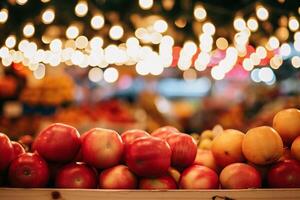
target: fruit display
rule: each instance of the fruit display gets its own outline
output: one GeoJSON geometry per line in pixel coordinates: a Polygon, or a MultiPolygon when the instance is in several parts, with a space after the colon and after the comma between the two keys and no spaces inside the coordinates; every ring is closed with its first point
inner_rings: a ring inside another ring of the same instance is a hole
{"type": "Polygon", "coordinates": [[[252,128],[245,133],[232,129],[223,130],[219,125],[211,131],[206,131],[197,138],[211,140],[211,148],[204,148],[190,135],[183,133],[171,126],[161,127],[150,134],[143,130],[135,129],[126,131],[120,134],[114,130],[101,128],[94,128],[80,135],[76,128],[66,124],[58,123],[52,124],[40,132],[34,140],[29,143],[25,137],[21,138],[18,143],[10,140],[5,134],[0,133],[0,164],[1,186],[29,188],[40,187],[73,188],[91,189],[95,188],[106,189],[139,189],[150,190],[157,189],[161,190],[182,189],[242,189],[268,187],[273,188],[300,188],[300,173],[299,146],[300,134],[288,130],[298,130],[300,123],[289,122],[295,127],[282,127],[278,129],[278,115],[286,115],[283,119],[290,119],[298,109],[290,113],[290,109],[282,111],[274,117],[275,127],[263,126],[252,128]],[[33,143],[30,148],[26,145],[33,143]]]}
{"type": "Polygon", "coordinates": [[[30,84],[22,91],[21,95],[20,100],[25,103],[32,106],[34,105],[53,106],[57,106],[67,102],[72,102],[74,99],[75,84],[72,78],[68,75],[64,73],[59,74],[61,75],[54,74],[56,75],[49,75],[37,83],[30,84]]]}

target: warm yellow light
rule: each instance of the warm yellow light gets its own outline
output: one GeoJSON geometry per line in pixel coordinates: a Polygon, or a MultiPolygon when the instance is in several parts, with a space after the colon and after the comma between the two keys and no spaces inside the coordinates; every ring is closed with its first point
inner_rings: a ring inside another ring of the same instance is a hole
{"type": "Polygon", "coordinates": [[[29,37],[28,38],[33,36],[35,32],[35,29],[33,24],[32,23],[28,23],[24,26],[23,31],[23,33],[25,37],[29,37]]]}
{"type": "Polygon", "coordinates": [[[42,15],[42,20],[44,24],[49,24],[53,22],[55,18],[55,13],[53,9],[47,9],[47,11],[46,9],[42,15]]]}
{"type": "Polygon", "coordinates": [[[294,48],[296,51],[300,51],[300,40],[296,40],[295,42],[294,40],[294,48]]]}
{"type": "Polygon", "coordinates": [[[212,68],[211,73],[212,78],[214,78],[216,80],[222,80],[225,76],[224,70],[220,67],[218,66],[216,66],[212,68]]]}
{"type": "Polygon", "coordinates": [[[122,26],[118,25],[115,25],[111,27],[109,31],[109,35],[111,39],[116,40],[120,40],[118,39],[122,38],[123,34],[124,34],[124,30],[123,30],[122,26]]]}
{"type": "Polygon", "coordinates": [[[20,41],[18,45],[18,50],[23,51],[21,52],[25,52],[27,47],[29,44],[28,40],[24,39],[20,41]]]}
{"type": "Polygon", "coordinates": [[[5,45],[9,48],[13,48],[16,44],[16,39],[15,35],[10,35],[5,41],[5,45]]]}
{"type": "Polygon", "coordinates": [[[271,68],[275,69],[279,69],[283,62],[283,60],[281,56],[277,55],[273,56],[270,60],[270,64],[271,68]]]}
{"type": "Polygon", "coordinates": [[[269,12],[268,11],[265,7],[261,6],[257,6],[256,11],[257,18],[262,21],[263,21],[267,20],[269,16],[269,12]]]}
{"type": "Polygon", "coordinates": [[[298,56],[293,56],[291,60],[291,62],[293,66],[293,67],[298,68],[300,67],[300,57],[298,56]]]}
{"type": "Polygon", "coordinates": [[[184,28],[186,26],[187,22],[187,21],[184,17],[180,17],[176,19],[174,23],[175,23],[175,25],[179,28],[184,28]]]}
{"type": "Polygon", "coordinates": [[[258,46],[256,49],[256,53],[260,59],[262,59],[266,58],[267,54],[267,50],[262,46],[258,46]]]}
{"type": "Polygon", "coordinates": [[[268,44],[272,51],[273,50],[278,48],[280,44],[278,39],[276,37],[272,36],[272,38],[271,36],[268,42],[268,44]]]}
{"type": "Polygon", "coordinates": [[[261,60],[260,56],[256,53],[252,53],[250,56],[251,61],[253,64],[254,65],[259,65],[261,61],[261,60]]]}
{"type": "Polygon", "coordinates": [[[78,37],[79,33],[79,31],[78,27],[77,27],[73,25],[71,26],[69,26],[66,31],[66,37],[69,39],[76,39],[74,38],[78,37]]]}
{"type": "Polygon", "coordinates": [[[90,40],[90,45],[91,49],[98,49],[99,51],[100,47],[101,49],[104,43],[103,39],[100,37],[95,37],[90,40]]]}
{"type": "Polygon", "coordinates": [[[197,72],[193,69],[191,68],[183,72],[183,76],[184,80],[188,81],[193,80],[195,80],[197,77],[197,72]]]}
{"type": "Polygon", "coordinates": [[[258,29],[258,24],[257,20],[253,17],[249,18],[247,21],[247,25],[249,29],[253,32],[257,31],[258,29]]]}
{"type": "Polygon", "coordinates": [[[139,0],[139,5],[142,9],[147,10],[152,8],[153,4],[153,0],[139,0]]]}
{"type": "Polygon", "coordinates": [[[288,24],[289,28],[291,31],[295,31],[299,30],[299,23],[296,17],[293,16],[289,18],[289,23],[288,24]]]}
{"type": "Polygon", "coordinates": [[[0,10],[0,23],[5,23],[7,21],[8,17],[8,10],[4,8],[0,10]]]}
{"type": "Polygon", "coordinates": [[[283,56],[289,56],[291,52],[291,48],[289,44],[287,43],[285,43],[281,45],[280,50],[280,54],[283,56]]]}
{"type": "Polygon", "coordinates": [[[294,40],[297,41],[295,40],[300,40],[300,31],[298,31],[294,33],[294,40]]]}
{"type": "Polygon", "coordinates": [[[197,51],[197,45],[192,41],[186,41],[183,46],[182,52],[184,51],[186,55],[191,55],[191,56],[195,54],[197,51]]]}
{"type": "Polygon", "coordinates": [[[41,0],[42,3],[47,3],[51,1],[52,0],[41,0]]]}
{"type": "Polygon", "coordinates": [[[23,5],[27,3],[29,1],[27,0],[16,0],[16,3],[20,5],[23,5]]]}
{"type": "Polygon", "coordinates": [[[202,21],[206,18],[207,14],[206,10],[205,9],[202,5],[196,5],[194,9],[194,17],[197,19],[195,20],[202,21]]]}
{"type": "Polygon", "coordinates": [[[139,46],[139,42],[138,39],[135,38],[135,37],[131,37],[126,40],[126,44],[127,48],[133,48],[139,46]]]}
{"type": "Polygon", "coordinates": [[[276,30],[275,34],[277,38],[281,41],[284,41],[288,39],[289,37],[289,30],[285,27],[280,27],[276,30]]]}
{"type": "Polygon", "coordinates": [[[216,40],[216,44],[217,48],[221,50],[225,50],[228,46],[228,41],[225,39],[227,38],[221,37],[216,40]]]}
{"type": "Polygon", "coordinates": [[[156,20],[153,26],[154,30],[160,33],[162,33],[166,31],[167,31],[168,27],[168,25],[166,21],[159,19],[161,20],[156,20]]]}
{"type": "Polygon", "coordinates": [[[119,73],[115,68],[111,67],[107,68],[104,72],[104,80],[109,83],[113,83],[113,82],[117,81],[118,77],[119,77],[119,73]]]}
{"type": "Polygon", "coordinates": [[[51,51],[56,52],[61,51],[62,47],[62,41],[59,39],[55,39],[51,41],[49,47],[51,51]]]}
{"type": "Polygon", "coordinates": [[[251,59],[247,58],[244,59],[242,64],[244,69],[248,71],[251,71],[254,67],[253,63],[252,63],[251,59]]]}
{"type": "Polygon", "coordinates": [[[212,45],[213,43],[213,39],[211,35],[205,33],[200,35],[199,34],[199,38],[200,44],[208,46],[208,45],[212,45]]]}
{"type": "Polygon", "coordinates": [[[95,67],[91,69],[90,70],[88,74],[88,77],[90,81],[94,82],[98,82],[102,80],[103,76],[103,72],[102,69],[98,68],[99,67],[95,67]]]}
{"type": "Polygon", "coordinates": [[[93,17],[92,18],[90,23],[92,28],[96,30],[97,30],[101,29],[104,25],[105,24],[105,20],[103,16],[104,15],[96,15],[93,17]]]}
{"type": "Polygon", "coordinates": [[[89,42],[87,38],[88,37],[83,36],[79,36],[75,41],[75,44],[78,49],[83,49],[87,47],[89,42]]]}
{"type": "Polygon", "coordinates": [[[165,37],[164,35],[161,41],[162,46],[163,45],[172,46],[174,45],[174,40],[171,36],[167,35],[165,37]]]}
{"type": "Polygon", "coordinates": [[[212,23],[208,22],[207,22],[203,24],[202,29],[203,32],[210,35],[214,35],[215,31],[215,27],[212,23]]]}
{"type": "Polygon", "coordinates": [[[237,31],[241,31],[245,29],[246,29],[246,23],[244,19],[240,17],[237,17],[234,21],[233,26],[234,24],[234,29],[237,31]]]}
{"type": "Polygon", "coordinates": [[[82,17],[86,15],[88,11],[88,5],[86,1],[79,1],[75,7],[75,13],[78,17],[82,17]]]}

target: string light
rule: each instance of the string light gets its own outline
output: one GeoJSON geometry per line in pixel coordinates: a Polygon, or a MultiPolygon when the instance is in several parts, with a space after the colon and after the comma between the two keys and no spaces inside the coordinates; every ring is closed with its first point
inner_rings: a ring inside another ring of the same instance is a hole
{"type": "Polygon", "coordinates": [[[41,0],[42,3],[47,3],[51,1],[52,0],[41,0]]]}
{"type": "Polygon", "coordinates": [[[122,27],[123,26],[118,25],[114,25],[114,27],[113,25],[109,31],[109,35],[111,39],[116,40],[120,40],[118,39],[122,38],[122,37],[124,33],[124,31],[122,27]]]}
{"type": "Polygon", "coordinates": [[[152,8],[153,4],[153,0],[139,0],[139,5],[142,9],[147,10],[152,8]]]}
{"type": "Polygon", "coordinates": [[[16,0],[16,3],[20,5],[24,5],[29,1],[27,0],[16,0]]]}
{"type": "Polygon", "coordinates": [[[294,48],[296,51],[300,51],[300,40],[295,40],[294,43],[294,48]]]}
{"type": "Polygon", "coordinates": [[[253,17],[252,17],[248,19],[247,22],[247,27],[253,32],[257,31],[258,29],[258,24],[257,20],[253,17]]]}
{"type": "Polygon", "coordinates": [[[291,52],[291,48],[289,44],[285,43],[281,45],[280,49],[280,53],[281,55],[287,57],[285,56],[289,56],[291,52]]]}
{"type": "Polygon", "coordinates": [[[214,25],[212,23],[208,22],[207,22],[203,24],[202,29],[203,32],[210,35],[214,35],[216,30],[214,25]]]}
{"type": "Polygon", "coordinates": [[[88,37],[83,36],[79,36],[75,41],[75,44],[78,49],[83,49],[87,47],[89,42],[87,38],[88,37]]]}
{"type": "Polygon", "coordinates": [[[49,46],[50,50],[54,52],[56,52],[61,51],[62,47],[62,41],[59,39],[56,39],[52,40],[49,46]]]}
{"type": "Polygon", "coordinates": [[[69,39],[76,39],[74,38],[78,37],[79,33],[79,30],[77,26],[71,25],[73,26],[69,26],[66,31],[66,37],[69,39]]]}
{"type": "Polygon", "coordinates": [[[234,19],[234,24],[233,22],[234,28],[236,31],[241,31],[245,29],[246,29],[246,24],[245,20],[240,17],[236,17],[238,18],[234,19]]]}
{"type": "Polygon", "coordinates": [[[270,60],[270,66],[274,69],[279,69],[283,62],[283,60],[281,56],[279,55],[274,55],[270,60]]]}
{"type": "Polygon", "coordinates": [[[216,44],[217,48],[221,50],[225,50],[228,46],[228,40],[227,42],[226,38],[221,37],[216,40],[216,44]]]}
{"type": "Polygon", "coordinates": [[[15,47],[16,43],[16,39],[15,35],[11,35],[5,40],[5,44],[8,48],[12,48],[15,47]]]}
{"type": "Polygon", "coordinates": [[[104,72],[104,80],[109,83],[113,83],[113,82],[117,81],[118,77],[119,77],[119,73],[118,72],[115,68],[111,67],[107,68],[104,72]]]}
{"type": "Polygon", "coordinates": [[[202,5],[196,5],[194,9],[194,12],[193,13],[196,20],[201,21],[205,20],[206,16],[207,16],[207,12],[206,11],[202,5]]]}
{"type": "Polygon", "coordinates": [[[33,36],[35,32],[35,29],[33,24],[32,23],[28,23],[24,26],[23,31],[24,36],[28,38],[33,36]]]}
{"type": "Polygon", "coordinates": [[[271,36],[268,42],[268,44],[271,50],[277,49],[278,48],[280,44],[278,39],[276,37],[272,36],[272,38],[271,36]]]}
{"type": "Polygon", "coordinates": [[[96,50],[101,49],[104,43],[103,39],[100,37],[95,37],[90,40],[90,45],[91,49],[95,49],[96,50]]]}
{"type": "Polygon", "coordinates": [[[79,17],[83,17],[87,14],[88,10],[88,5],[86,1],[79,1],[75,7],[75,14],[79,17]]]}
{"type": "Polygon", "coordinates": [[[293,67],[298,68],[300,67],[300,57],[298,56],[293,56],[291,60],[291,62],[293,66],[293,67]]]}
{"type": "Polygon", "coordinates": [[[103,77],[103,73],[102,69],[98,68],[99,67],[95,67],[91,69],[90,68],[88,75],[89,80],[93,82],[99,82],[101,81],[103,77]]]}
{"type": "Polygon", "coordinates": [[[266,58],[267,54],[267,50],[262,46],[258,46],[256,49],[256,53],[260,59],[262,59],[266,58]]]}
{"type": "Polygon", "coordinates": [[[261,6],[257,6],[256,9],[256,14],[258,19],[262,21],[266,21],[267,20],[269,16],[269,12],[268,11],[265,7],[261,6]]]}
{"type": "Polygon", "coordinates": [[[92,18],[90,23],[92,28],[96,30],[97,30],[101,29],[104,25],[105,24],[105,20],[103,16],[104,15],[96,15],[93,17],[92,18]]]}
{"type": "Polygon", "coordinates": [[[153,26],[154,30],[160,33],[162,33],[166,31],[167,31],[168,27],[168,25],[166,21],[159,19],[161,20],[156,20],[153,26]]]}
{"type": "Polygon", "coordinates": [[[291,31],[295,31],[299,30],[299,23],[297,19],[293,16],[289,18],[289,23],[288,24],[289,28],[291,31]]]}
{"type": "Polygon", "coordinates": [[[295,32],[294,37],[295,42],[296,40],[300,40],[300,31],[296,31],[298,32],[295,32]]]}
{"type": "Polygon", "coordinates": [[[8,18],[8,10],[4,8],[0,10],[0,23],[2,23],[2,24],[6,22],[8,18]]]}
{"type": "Polygon", "coordinates": [[[42,15],[42,20],[44,24],[50,24],[54,21],[55,17],[55,13],[53,9],[47,9],[47,11],[46,9],[42,15]]]}

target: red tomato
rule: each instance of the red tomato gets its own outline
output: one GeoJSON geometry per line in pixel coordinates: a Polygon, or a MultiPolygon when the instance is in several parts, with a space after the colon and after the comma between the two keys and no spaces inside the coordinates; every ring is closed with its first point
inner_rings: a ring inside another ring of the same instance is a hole
{"type": "Polygon", "coordinates": [[[37,137],[34,142],[33,147],[42,157],[48,161],[59,162],[67,162],[73,160],[80,148],[80,140],[78,131],[74,127],[64,124],[56,123],[51,125],[39,133],[37,137]]]}
{"type": "Polygon", "coordinates": [[[14,160],[11,164],[9,168],[9,173],[8,175],[11,186],[16,187],[22,187],[26,188],[35,187],[44,187],[47,185],[49,178],[49,172],[47,164],[38,154],[32,153],[24,153],[14,160]]]}
{"type": "Polygon", "coordinates": [[[9,165],[12,160],[13,160],[14,156],[14,150],[13,146],[10,141],[10,140],[5,134],[1,133],[0,134],[0,172],[5,170],[9,165]]]}
{"type": "Polygon", "coordinates": [[[76,188],[89,189],[96,188],[97,184],[96,171],[94,170],[86,164],[82,163],[70,163],[61,168],[58,172],[56,176],[55,186],[59,188],[76,188]]]}
{"type": "Polygon", "coordinates": [[[142,137],[135,140],[127,146],[126,150],[125,155],[126,162],[130,170],[139,176],[148,177],[160,176],[166,174],[170,166],[171,160],[171,150],[169,145],[165,141],[158,138],[152,137],[142,137]]]}

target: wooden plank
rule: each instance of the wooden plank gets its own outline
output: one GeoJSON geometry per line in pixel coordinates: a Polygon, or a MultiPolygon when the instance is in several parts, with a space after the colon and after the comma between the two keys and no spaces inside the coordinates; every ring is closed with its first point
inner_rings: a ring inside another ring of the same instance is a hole
{"type": "Polygon", "coordinates": [[[22,189],[0,188],[0,200],[99,200],[103,199],[108,200],[179,200],[230,200],[250,200],[257,199],[262,200],[266,199],[285,200],[283,199],[292,200],[300,199],[300,189],[259,189],[237,190],[176,190],[162,191],[154,190],[156,191],[136,190],[102,190],[98,189],[92,190],[58,189],[22,189]]]}

